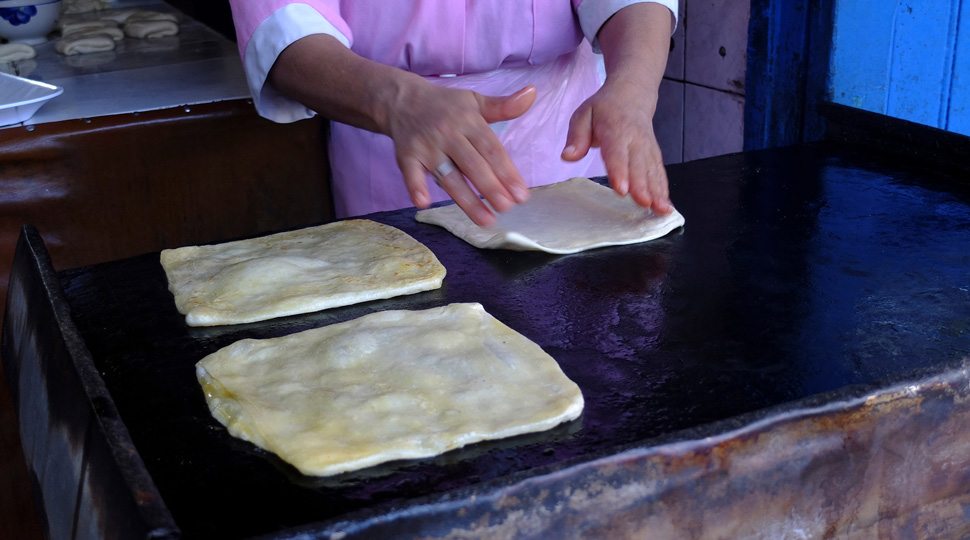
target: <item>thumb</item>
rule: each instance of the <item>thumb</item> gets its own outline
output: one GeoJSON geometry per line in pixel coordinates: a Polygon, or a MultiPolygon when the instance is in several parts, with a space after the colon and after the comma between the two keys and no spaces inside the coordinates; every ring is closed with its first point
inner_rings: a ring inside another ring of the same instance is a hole
{"type": "Polygon", "coordinates": [[[478,100],[481,113],[487,123],[492,123],[517,118],[526,112],[532,105],[536,98],[536,88],[532,84],[527,86],[508,96],[487,96],[476,94],[478,100]]]}
{"type": "Polygon", "coordinates": [[[562,153],[562,159],[569,161],[576,161],[584,157],[589,151],[593,144],[592,135],[592,108],[584,104],[574,113],[570,120],[566,143],[562,153]]]}

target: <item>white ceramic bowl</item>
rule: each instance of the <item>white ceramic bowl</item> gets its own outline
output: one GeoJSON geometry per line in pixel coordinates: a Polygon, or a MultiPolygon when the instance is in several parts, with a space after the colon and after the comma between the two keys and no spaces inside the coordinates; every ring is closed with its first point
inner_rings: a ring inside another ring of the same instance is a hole
{"type": "Polygon", "coordinates": [[[23,43],[33,45],[45,42],[49,33],[53,31],[61,12],[62,6],[62,0],[0,0],[0,36],[12,42],[23,43]]]}

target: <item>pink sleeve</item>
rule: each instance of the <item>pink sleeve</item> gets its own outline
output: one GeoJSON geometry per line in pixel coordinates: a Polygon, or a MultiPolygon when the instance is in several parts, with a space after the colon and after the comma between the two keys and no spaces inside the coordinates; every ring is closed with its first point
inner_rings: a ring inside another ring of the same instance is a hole
{"type": "Polygon", "coordinates": [[[259,25],[279,9],[290,5],[303,4],[311,7],[317,11],[331,24],[346,36],[351,36],[350,30],[340,13],[339,0],[230,0],[231,8],[237,36],[237,43],[241,54],[245,53],[250,39],[259,25]]]}

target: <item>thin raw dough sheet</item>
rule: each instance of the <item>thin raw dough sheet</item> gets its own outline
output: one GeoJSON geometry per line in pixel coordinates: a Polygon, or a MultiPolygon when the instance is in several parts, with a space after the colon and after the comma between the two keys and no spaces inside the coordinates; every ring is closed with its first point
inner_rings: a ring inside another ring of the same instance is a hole
{"type": "Polygon", "coordinates": [[[353,320],[278,338],[241,340],[206,357],[197,364],[197,374],[212,415],[234,435],[274,453],[306,475],[328,476],[393,460],[429,457],[479,441],[542,431],[578,417],[585,405],[579,388],[538,345],[496,320],[479,304],[455,304],[421,311],[383,311],[353,320]]]}
{"type": "Polygon", "coordinates": [[[193,246],[161,251],[160,259],[178,310],[190,326],[204,326],[247,323],[435,289],[441,287],[446,270],[428,248],[398,229],[369,220],[348,220],[257,238],[205,246],[193,246]]]}
{"type": "Polygon", "coordinates": [[[542,251],[555,254],[567,254],[607,246],[639,243],[659,238],[684,225],[685,218],[675,210],[667,216],[659,216],[638,206],[628,197],[619,197],[609,188],[585,178],[574,178],[563,182],[532,188],[529,201],[497,216],[497,223],[488,229],[477,226],[455,205],[442,206],[416,212],[417,221],[442,226],[456,236],[479,248],[504,249],[520,251],[542,251]]]}

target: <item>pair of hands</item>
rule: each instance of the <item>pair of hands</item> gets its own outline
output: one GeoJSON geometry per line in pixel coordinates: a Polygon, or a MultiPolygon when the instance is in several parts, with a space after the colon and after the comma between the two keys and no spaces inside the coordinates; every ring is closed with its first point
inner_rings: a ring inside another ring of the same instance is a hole
{"type": "MultiPolygon", "coordinates": [[[[497,212],[504,212],[529,198],[526,185],[504,148],[487,124],[517,118],[530,108],[536,97],[535,87],[528,86],[509,96],[484,96],[471,91],[441,88],[426,83],[396,96],[393,116],[387,119],[387,132],[394,141],[397,160],[411,198],[417,207],[426,207],[431,203],[426,183],[426,172],[434,173],[442,163],[453,162],[456,169],[444,175],[436,175],[438,183],[476,224],[487,227],[495,222],[495,216],[474,191],[480,193],[497,212]]],[[[571,162],[583,158],[592,147],[600,147],[611,186],[620,197],[629,194],[638,205],[663,215],[671,212],[666,174],[652,124],[657,94],[634,81],[608,81],[601,89],[582,104],[572,116],[562,158],[571,162]]]]}
{"type": "MultiPolygon", "coordinates": [[[[280,54],[269,74],[270,83],[280,92],[333,120],[390,136],[394,142],[397,160],[414,205],[424,208],[430,204],[425,175],[453,162],[456,170],[436,175],[440,184],[477,225],[488,226],[496,221],[493,212],[477,197],[479,192],[497,212],[505,211],[529,198],[523,179],[488,123],[518,118],[528,110],[536,98],[535,88],[529,86],[509,96],[489,97],[470,91],[436,87],[415,74],[360,57],[332,36],[315,33],[295,41],[280,54]]],[[[671,12],[661,4],[638,2],[620,9],[603,24],[596,37],[604,57],[607,79],[603,86],[573,113],[561,158],[572,162],[585,156],[591,147],[600,147],[612,188],[621,196],[629,194],[636,203],[659,214],[671,213],[666,174],[652,124],[660,81],[666,64],[673,21],[671,12]]]]}

